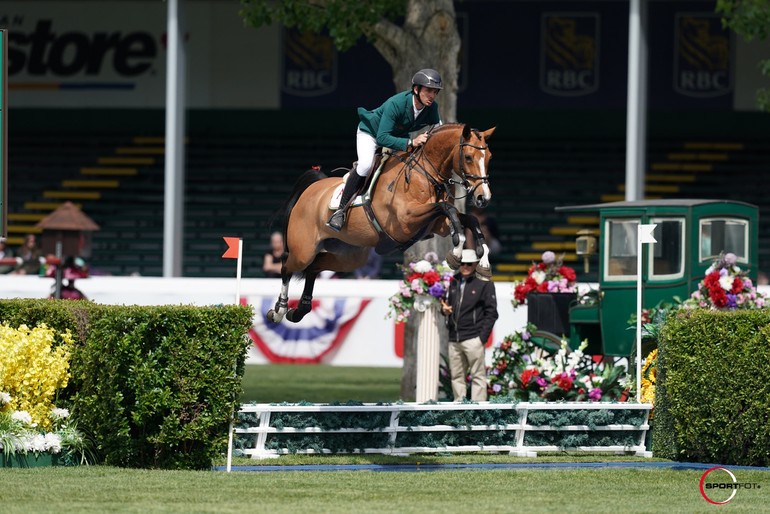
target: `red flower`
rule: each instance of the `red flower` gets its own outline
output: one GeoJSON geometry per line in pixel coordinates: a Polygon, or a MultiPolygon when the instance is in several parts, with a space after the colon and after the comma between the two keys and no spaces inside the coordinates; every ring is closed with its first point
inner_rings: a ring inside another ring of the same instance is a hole
{"type": "Polygon", "coordinates": [[[521,378],[522,385],[525,389],[529,383],[532,379],[536,379],[539,375],[539,371],[535,369],[527,369],[522,373],[521,378]]]}
{"type": "Polygon", "coordinates": [[[544,281],[536,287],[536,291],[541,292],[548,292],[548,285],[547,281],[544,281]]]}
{"type": "Polygon", "coordinates": [[[440,275],[434,270],[430,270],[423,275],[423,278],[429,286],[431,286],[436,283],[440,280],[440,275]]]}
{"type": "Polygon", "coordinates": [[[565,373],[561,373],[560,375],[552,378],[552,383],[555,383],[560,388],[565,391],[569,391],[572,388],[573,382],[569,375],[565,373]]]}
{"type": "Polygon", "coordinates": [[[410,283],[414,280],[417,279],[421,279],[423,278],[423,274],[421,273],[413,272],[413,273],[409,275],[406,279],[407,282],[410,283]]]}
{"type": "Polygon", "coordinates": [[[730,292],[733,294],[737,294],[741,292],[744,288],[744,284],[741,278],[737,277],[736,276],[733,282],[732,287],[730,292]]]}
{"type": "Polygon", "coordinates": [[[576,279],[576,273],[572,268],[565,266],[561,266],[559,269],[559,274],[563,277],[569,282],[574,282],[576,279]]]}

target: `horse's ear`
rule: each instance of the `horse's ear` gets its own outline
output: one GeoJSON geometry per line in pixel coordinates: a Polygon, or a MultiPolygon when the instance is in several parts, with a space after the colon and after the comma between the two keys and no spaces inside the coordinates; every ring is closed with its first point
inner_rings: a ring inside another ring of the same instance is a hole
{"type": "Polygon", "coordinates": [[[465,140],[469,140],[471,136],[471,128],[469,125],[465,124],[463,127],[462,138],[465,140]]]}
{"type": "Polygon", "coordinates": [[[496,126],[487,130],[482,133],[483,135],[485,140],[488,140],[496,130],[496,126]]]}

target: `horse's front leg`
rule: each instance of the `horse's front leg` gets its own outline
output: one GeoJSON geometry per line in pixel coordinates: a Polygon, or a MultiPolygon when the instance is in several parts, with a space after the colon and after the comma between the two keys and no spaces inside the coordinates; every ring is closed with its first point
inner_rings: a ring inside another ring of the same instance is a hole
{"type": "Polygon", "coordinates": [[[291,322],[296,323],[302,320],[302,318],[312,310],[312,303],[314,284],[319,272],[307,272],[305,278],[305,284],[302,295],[298,307],[296,308],[289,309],[286,315],[286,319],[291,322]]]}
{"type": "Polygon", "coordinates": [[[282,274],[282,284],[278,299],[273,309],[268,311],[266,316],[268,320],[274,323],[280,323],[287,312],[288,308],[288,294],[289,282],[292,276],[292,273],[287,273],[282,269],[281,276],[282,274]]]}
{"type": "Polygon", "coordinates": [[[439,205],[442,211],[449,221],[449,226],[450,234],[452,238],[453,248],[446,256],[446,260],[451,269],[456,271],[460,268],[462,253],[466,239],[463,226],[460,220],[460,215],[455,206],[447,202],[440,202],[439,205]]]}
{"type": "Polygon", "coordinates": [[[470,229],[473,235],[475,242],[475,251],[480,260],[476,270],[477,277],[483,280],[487,280],[491,279],[491,265],[489,259],[489,248],[485,241],[478,219],[475,216],[467,214],[459,214],[460,219],[464,226],[470,229]]]}

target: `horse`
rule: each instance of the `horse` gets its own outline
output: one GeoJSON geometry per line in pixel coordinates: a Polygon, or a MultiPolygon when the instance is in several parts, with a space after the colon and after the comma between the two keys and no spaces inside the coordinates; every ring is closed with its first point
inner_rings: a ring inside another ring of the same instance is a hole
{"type": "Polygon", "coordinates": [[[458,212],[453,202],[471,195],[474,206],[485,208],[491,199],[488,171],[491,154],[487,142],[496,127],[481,132],[464,124],[447,124],[431,128],[426,143],[411,153],[393,152],[383,157],[384,163],[365,186],[361,206],[350,206],[343,231],[335,232],[325,224],[331,212],[330,198],[342,183],[343,177],[329,177],[318,168],[308,170],[299,177],[283,211],[285,218],[284,234],[285,250],[282,261],[280,294],[274,308],[267,312],[267,320],[277,323],[285,317],[292,322],[298,322],[310,311],[315,280],[321,271],[350,272],[364,265],[371,247],[381,254],[407,249],[416,242],[433,235],[451,235],[453,246],[445,258],[452,269],[458,269],[466,239],[464,227],[470,227],[480,259],[476,274],[487,281],[491,277],[489,252],[476,217],[458,212]],[[296,308],[288,308],[289,280],[296,274],[306,279],[303,293],[296,308]],[[455,186],[466,194],[455,198],[455,186]]]}

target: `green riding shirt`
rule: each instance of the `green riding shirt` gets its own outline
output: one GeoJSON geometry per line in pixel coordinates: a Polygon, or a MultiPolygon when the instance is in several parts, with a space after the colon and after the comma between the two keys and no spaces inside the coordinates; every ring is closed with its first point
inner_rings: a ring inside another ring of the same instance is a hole
{"type": "Polygon", "coordinates": [[[386,100],[381,106],[374,110],[367,110],[363,108],[358,108],[358,113],[360,120],[359,129],[375,137],[377,145],[403,151],[407,149],[410,133],[421,129],[427,126],[441,123],[437,102],[423,109],[414,120],[413,92],[409,90],[397,94],[386,100]]]}

